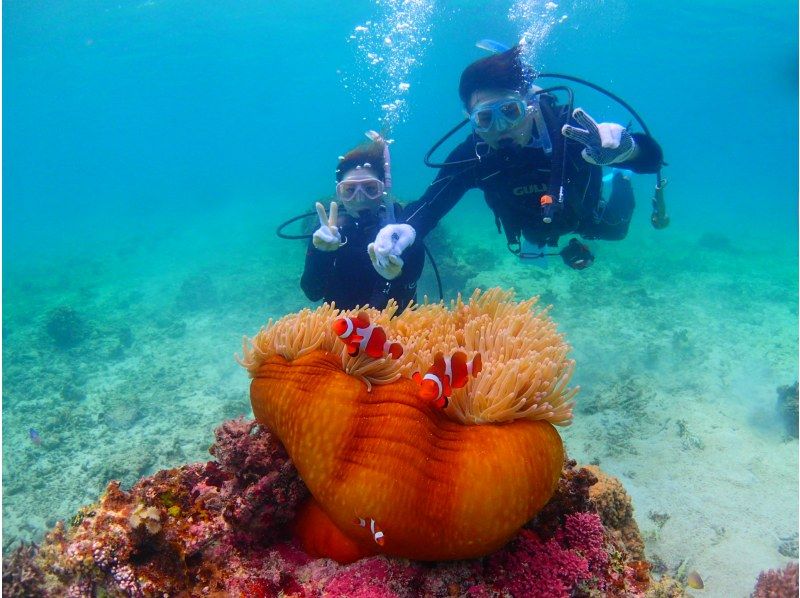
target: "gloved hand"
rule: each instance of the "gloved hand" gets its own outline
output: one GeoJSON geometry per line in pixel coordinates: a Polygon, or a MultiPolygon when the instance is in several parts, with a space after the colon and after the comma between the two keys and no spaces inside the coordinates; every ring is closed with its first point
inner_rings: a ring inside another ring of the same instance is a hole
{"type": "Polygon", "coordinates": [[[402,268],[404,264],[404,260],[398,256],[390,254],[385,258],[381,258],[376,254],[375,243],[370,243],[367,249],[373,266],[380,275],[387,280],[392,280],[398,277],[402,272],[402,268]]]}
{"type": "Polygon", "coordinates": [[[328,252],[337,250],[343,243],[337,226],[338,208],[336,202],[331,202],[330,209],[330,218],[326,213],[324,206],[320,202],[316,202],[316,208],[320,223],[320,227],[312,234],[312,242],[315,248],[319,250],[328,252]]]}
{"type": "Polygon", "coordinates": [[[573,113],[573,118],[585,128],[574,127],[568,124],[563,125],[562,130],[563,135],[584,145],[582,156],[589,163],[602,166],[615,163],[623,162],[631,157],[636,148],[635,142],[629,132],[619,124],[613,123],[597,123],[584,111],[580,108],[576,108],[573,113]]]}
{"type": "Polygon", "coordinates": [[[404,262],[400,256],[405,249],[415,241],[416,235],[414,228],[407,224],[390,224],[382,228],[377,235],[375,241],[368,245],[368,252],[374,268],[384,278],[391,280],[400,275],[404,262]]]}

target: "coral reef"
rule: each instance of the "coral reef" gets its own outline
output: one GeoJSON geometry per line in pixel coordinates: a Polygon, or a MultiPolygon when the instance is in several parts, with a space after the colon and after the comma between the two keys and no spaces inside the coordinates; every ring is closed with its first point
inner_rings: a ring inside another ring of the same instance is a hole
{"type": "MultiPolygon", "coordinates": [[[[376,556],[343,566],[328,559],[312,559],[289,539],[294,510],[308,494],[286,454],[270,433],[253,422],[240,419],[226,422],[216,430],[216,441],[210,450],[217,460],[158,472],[125,491],[113,482],[98,503],[82,509],[67,526],[60,522],[39,547],[21,547],[4,562],[3,595],[8,597],[39,595],[134,597],[145,596],[209,595],[243,597],[290,595],[307,597],[336,596],[360,597],[465,596],[471,597],[518,596],[565,597],[572,596],[682,596],[680,592],[653,594],[647,568],[629,556],[612,528],[594,511],[594,504],[626,504],[624,492],[599,472],[591,473],[567,461],[559,488],[551,503],[504,548],[479,560],[426,563],[376,556]],[[597,494],[590,500],[590,487],[599,473],[615,498],[597,494]]],[[[624,516],[610,519],[624,523],[624,516]]]]}
{"type": "Polygon", "coordinates": [[[8,596],[35,596],[41,593],[44,583],[44,574],[37,556],[37,547],[33,545],[27,545],[23,544],[3,560],[2,594],[8,596]]]}
{"type": "Polygon", "coordinates": [[[787,432],[794,438],[798,438],[798,398],[799,394],[798,389],[798,383],[797,381],[792,385],[782,386],[777,388],[778,399],[777,400],[777,408],[781,416],[785,423],[787,432]]]}
{"type": "Polygon", "coordinates": [[[60,349],[70,349],[80,344],[89,336],[90,328],[84,317],[79,314],[75,309],[69,306],[61,306],[48,313],[45,323],[45,330],[47,334],[53,341],[56,347],[60,349]]]}
{"type": "Polygon", "coordinates": [[[796,598],[800,590],[798,583],[798,562],[790,562],[785,568],[777,570],[770,570],[760,573],[753,592],[750,598],[796,598]]]}
{"type": "MultiPolygon", "coordinates": [[[[225,423],[217,429],[212,452],[218,460],[159,472],[141,480],[125,493],[116,482],[111,482],[98,504],[85,507],[73,518],[69,530],[61,522],[49,533],[34,560],[44,580],[42,587],[46,594],[94,595],[80,593],[88,588],[104,588],[113,595],[138,596],[167,593],[174,596],[186,587],[185,576],[189,560],[200,559],[224,545],[228,549],[257,542],[275,540],[293,517],[295,506],[308,494],[281,446],[252,422],[234,420],[225,423]]],[[[28,572],[4,581],[4,593],[32,578],[28,572]]],[[[202,568],[194,574],[201,580],[207,575],[202,568]]],[[[215,567],[224,568],[224,562],[216,562],[215,567]]]]}
{"type": "Polygon", "coordinates": [[[630,497],[619,480],[602,472],[598,467],[591,465],[585,468],[597,478],[597,483],[591,486],[589,490],[589,495],[596,508],[604,526],[610,530],[615,540],[623,546],[631,558],[638,560],[645,560],[644,546],[638,525],[633,516],[633,507],[630,497]]]}
{"type": "Polygon", "coordinates": [[[567,459],[564,463],[557,487],[551,500],[526,527],[535,528],[540,537],[547,539],[551,538],[561,526],[566,514],[576,512],[595,512],[597,506],[590,500],[589,490],[597,481],[597,477],[586,467],[576,469],[576,461],[567,459]]]}

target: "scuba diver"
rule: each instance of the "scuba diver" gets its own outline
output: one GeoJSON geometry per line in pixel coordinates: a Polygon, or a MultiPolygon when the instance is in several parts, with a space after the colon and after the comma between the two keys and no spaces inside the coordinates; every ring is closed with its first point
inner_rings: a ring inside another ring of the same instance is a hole
{"type": "Polygon", "coordinates": [[[381,228],[401,219],[404,212],[401,206],[394,202],[391,195],[391,168],[388,144],[377,132],[370,131],[366,134],[370,141],[353,149],[339,159],[336,174],[336,201],[331,202],[329,214],[320,202],[315,203],[320,225],[313,234],[307,248],[304,271],[301,278],[300,286],[309,300],[335,302],[339,309],[350,309],[368,304],[382,310],[390,298],[397,300],[401,312],[415,297],[417,281],[421,275],[424,262],[424,251],[421,243],[407,249],[403,257],[393,256],[386,258],[389,268],[398,273],[389,280],[381,276],[373,269],[367,246],[381,228]],[[339,204],[345,209],[339,213],[339,204]]]}
{"type": "Polygon", "coordinates": [[[434,145],[424,159],[427,165],[440,168],[437,176],[420,199],[405,206],[403,218],[382,228],[369,248],[374,269],[387,279],[401,275],[395,260],[424,238],[470,189],[481,189],[500,233],[504,231],[509,251],[525,259],[559,254],[571,268],[584,269],[595,259],[586,245],[573,238],[561,252],[549,254],[549,248],[557,248],[560,236],[575,233],[586,239],[621,240],[626,236],[635,204],[629,172],[658,174],[652,224],[659,229],[668,224],[661,190],[666,182],[659,179],[663,156],[660,146],[647,132],[646,126],[631,108],[613,94],[582,80],[562,75],[550,75],[575,80],[603,92],[627,108],[645,129],[645,133],[631,133],[619,123],[598,123],[581,108],[572,109],[572,90],[564,85],[545,89],[530,85],[536,76],[520,57],[523,41],[512,49],[498,48],[496,42],[484,41],[477,45],[498,52],[468,65],[460,77],[459,96],[469,116],[434,145]],[[469,121],[472,133],[449,154],[444,164],[432,164],[428,158],[446,139],[469,121]],[[613,166],[616,170],[610,176],[611,190],[607,201],[603,196],[603,166],[613,166]],[[560,90],[570,94],[566,105],[557,102],[553,92],[560,90]]]}

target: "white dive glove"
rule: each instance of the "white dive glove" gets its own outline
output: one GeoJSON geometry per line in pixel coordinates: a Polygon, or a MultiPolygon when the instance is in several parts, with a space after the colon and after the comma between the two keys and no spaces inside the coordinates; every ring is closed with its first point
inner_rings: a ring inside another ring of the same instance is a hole
{"type": "Polygon", "coordinates": [[[312,234],[312,242],[315,248],[319,250],[329,252],[337,250],[343,243],[337,226],[338,208],[336,202],[331,202],[330,207],[330,217],[326,214],[325,207],[320,202],[316,202],[316,208],[320,223],[320,227],[312,234]]]}
{"type": "Polygon", "coordinates": [[[391,224],[383,227],[378,233],[374,242],[368,245],[368,251],[373,267],[384,279],[391,280],[398,277],[401,273],[404,262],[400,256],[405,249],[415,241],[416,235],[414,228],[407,224],[391,224]]]}
{"type": "Polygon", "coordinates": [[[583,128],[574,127],[568,124],[563,125],[562,130],[563,135],[584,145],[582,156],[589,163],[602,166],[627,161],[637,148],[632,135],[622,126],[615,123],[598,123],[579,107],[573,111],[573,117],[583,128]]]}

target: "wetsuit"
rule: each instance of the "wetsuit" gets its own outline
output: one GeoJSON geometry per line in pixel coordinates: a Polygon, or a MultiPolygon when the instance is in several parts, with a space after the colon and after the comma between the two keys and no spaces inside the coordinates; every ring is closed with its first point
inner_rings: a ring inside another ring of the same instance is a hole
{"type": "MultiPolygon", "coordinates": [[[[539,101],[553,148],[549,155],[540,147],[515,147],[492,149],[473,133],[450,153],[434,181],[419,200],[407,205],[404,212],[406,222],[415,228],[418,240],[423,239],[469,189],[483,190],[486,202],[495,215],[497,227],[505,232],[509,249],[519,252],[521,236],[540,247],[545,245],[556,246],[561,235],[575,232],[588,239],[620,240],[626,236],[634,207],[634,199],[630,182],[621,176],[614,176],[612,190],[607,202],[602,201],[602,167],[587,163],[581,155],[582,145],[561,135],[561,126],[567,122],[569,108],[556,104],[552,97],[544,96],[539,101]],[[540,200],[546,193],[557,200],[562,180],[564,185],[564,199],[562,207],[555,204],[549,224],[544,222],[545,213],[540,200]]],[[[612,166],[640,173],[656,173],[663,162],[662,151],[656,141],[642,133],[632,133],[639,150],[635,159],[612,166]]]]}
{"type": "MultiPolygon", "coordinates": [[[[301,279],[301,287],[308,299],[315,301],[322,299],[327,302],[335,302],[338,308],[349,309],[367,304],[382,310],[390,298],[394,298],[400,306],[400,312],[415,296],[417,282],[424,266],[424,249],[421,242],[407,249],[403,255],[404,264],[401,275],[390,282],[380,276],[372,266],[366,246],[374,240],[380,227],[377,217],[368,215],[355,219],[344,213],[340,218],[339,230],[343,240],[348,241],[335,251],[327,252],[316,249],[310,240],[306,254],[305,267],[301,279]]],[[[402,221],[403,210],[398,204],[394,204],[398,221],[402,221]]]]}

